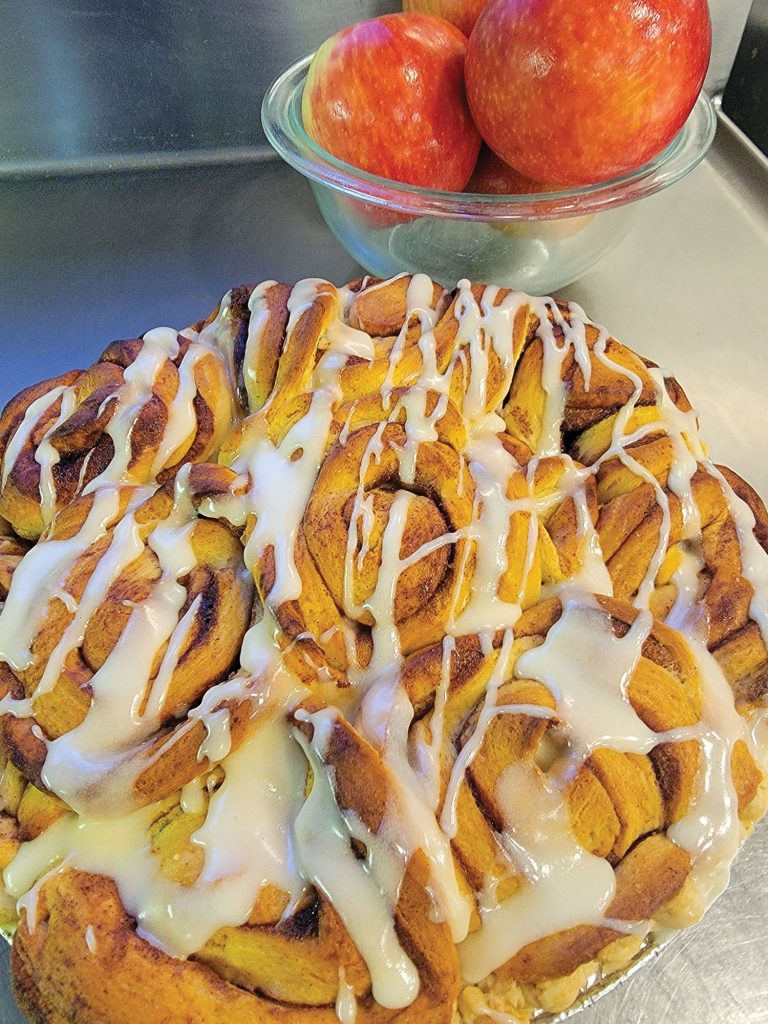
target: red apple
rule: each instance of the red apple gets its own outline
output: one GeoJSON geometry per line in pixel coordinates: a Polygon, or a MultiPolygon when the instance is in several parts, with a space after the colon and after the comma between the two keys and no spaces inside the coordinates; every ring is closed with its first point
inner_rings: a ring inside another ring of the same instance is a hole
{"type": "Polygon", "coordinates": [[[491,0],[403,0],[403,7],[404,11],[418,12],[440,16],[453,23],[468,37],[475,23],[481,12],[491,0]]]}
{"type": "Polygon", "coordinates": [[[461,191],[473,170],[481,140],[469,112],[464,87],[464,63],[468,41],[457,28],[442,19],[420,14],[394,14],[371,19],[344,29],[321,45],[311,63],[303,95],[302,111],[305,128],[313,139],[337,157],[364,170],[397,181],[451,191],[461,191]]]}
{"type": "Polygon", "coordinates": [[[565,186],[540,182],[526,177],[513,168],[494,153],[489,147],[484,145],[481,149],[476,166],[465,189],[469,193],[477,193],[493,195],[530,195],[562,190],[565,186]]]}
{"type": "Polygon", "coordinates": [[[548,239],[563,239],[578,233],[592,221],[594,215],[552,217],[552,201],[547,199],[547,194],[563,190],[565,186],[539,182],[524,176],[504,162],[485,144],[481,149],[477,164],[465,189],[466,193],[476,193],[502,196],[541,195],[541,202],[531,202],[526,208],[528,220],[501,222],[493,226],[510,235],[548,239]]]}
{"type": "Polygon", "coordinates": [[[494,0],[480,16],[470,39],[466,64],[467,94],[474,118],[486,142],[498,155],[529,178],[572,185],[593,183],[627,172],[653,159],[672,139],[684,123],[701,89],[710,56],[711,30],[707,0],[589,0],[588,4],[565,0],[494,0]]]}

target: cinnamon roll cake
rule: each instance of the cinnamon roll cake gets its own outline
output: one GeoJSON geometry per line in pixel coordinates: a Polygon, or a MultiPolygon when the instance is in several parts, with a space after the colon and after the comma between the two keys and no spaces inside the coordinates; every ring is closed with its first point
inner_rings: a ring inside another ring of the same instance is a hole
{"type": "Polygon", "coordinates": [[[385,281],[266,283],[232,289],[205,322],[110,344],[93,365],[26,389],[0,416],[0,798],[2,921],[13,937],[12,970],[17,1000],[31,1020],[45,1024],[341,1024],[523,1022],[570,1006],[595,979],[625,968],[660,931],[693,924],[725,888],[739,845],[766,808],[768,757],[768,514],[753,489],[710,459],[688,398],[674,377],[624,346],[576,305],[463,281],[450,292],[420,274],[385,281]]]}

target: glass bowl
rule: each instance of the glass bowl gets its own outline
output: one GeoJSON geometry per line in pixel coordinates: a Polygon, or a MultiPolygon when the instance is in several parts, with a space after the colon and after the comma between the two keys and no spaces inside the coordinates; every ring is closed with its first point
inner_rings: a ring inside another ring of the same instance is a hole
{"type": "Polygon", "coordinates": [[[310,138],[302,122],[301,99],[311,55],[290,66],[268,89],[262,107],[262,121],[266,136],[279,155],[308,179],[327,226],[352,257],[372,275],[386,278],[401,272],[423,272],[450,288],[462,277],[535,293],[548,293],[582,276],[622,240],[640,213],[643,200],[679,180],[702,160],[715,134],[716,120],[711,102],[703,93],[675,140],[651,162],[631,173],[596,184],[541,194],[492,195],[440,191],[397,182],[365,172],[334,157],[310,138]]]}

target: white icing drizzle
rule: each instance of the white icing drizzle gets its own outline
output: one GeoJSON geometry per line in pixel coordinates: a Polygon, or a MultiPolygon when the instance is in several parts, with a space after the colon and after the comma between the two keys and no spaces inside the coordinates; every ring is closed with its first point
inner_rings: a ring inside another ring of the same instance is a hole
{"type": "Polygon", "coordinates": [[[491,901],[481,908],[482,928],[469,936],[458,948],[464,979],[470,983],[477,983],[528,944],[547,935],[579,925],[603,923],[603,914],[615,894],[615,875],[608,862],[587,852],[573,837],[568,810],[563,797],[546,777],[527,761],[507,765],[498,781],[496,793],[504,812],[504,843],[523,880],[518,891],[502,903],[491,901]]]}
{"type": "Polygon", "coordinates": [[[585,389],[589,390],[591,379],[591,364],[586,339],[585,325],[588,321],[576,304],[569,304],[570,324],[552,299],[531,299],[531,304],[539,320],[537,335],[541,340],[543,348],[542,383],[546,396],[542,428],[537,449],[539,455],[557,455],[561,448],[561,430],[566,404],[566,389],[562,377],[562,368],[567,354],[572,348],[577,365],[582,371],[585,389]],[[558,343],[554,328],[559,328],[563,335],[562,344],[558,343]]]}
{"type": "Polygon", "coordinates": [[[122,571],[142,553],[144,546],[139,527],[132,514],[128,514],[115,526],[110,545],[94,569],[74,610],[74,615],[48,659],[43,674],[35,692],[35,697],[51,691],[58,681],[68,656],[82,644],[87,626],[96,611],[105,599],[110,588],[122,571]]]}
{"type": "Polygon", "coordinates": [[[292,333],[305,312],[310,309],[312,305],[322,291],[330,291],[337,295],[336,289],[325,279],[315,278],[308,278],[298,282],[293,288],[287,302],[289,317],[285,330],[286,345],[290,343],[292,333]]]}
{"type": "MultiPolygon", "coordinates": [[[[206,866],[199,882],[213,886],[231,876],[243,876],[252,879],[244,904],[250,910],[259,891],[267,885],[276,886],[288,895],[288,908],[294,907],[307,888],[297,866],[294,844],[293,824],[304,797],[306,770],[304,760],[286,725],[284,715],[280,714],[271,721],[267,721],[224,761],[225,783],[211,796],[211,805],[204,824],[193,836],[193,841],[206,849],[206,866]]],[[[289,692],[282,705],[292,700],[289,692]]]]}
{"type": "Polygon", "coordinates": [[[695,411],[683,412],[672,401],[666,386],[663,372],[655,368],[648,368],[648,373],[655,382],[657,403],[662,419],[662,424],[672,441],[674,456],[670,466],[667,484],[671,492],[680,499],[683,521],[683,540],[697,537],[701,531],[700,515],[693,495],[692,480],[700,461],[705,461],[706,457],[699,439],[695,411]]]}
{"type": "MultiPolygon", "coordinates": [[[[580,466],[569,456],[561,454],[558,458],[562,468],[557,489],[545,498],[535,497],[537,512],[545,512],[569,499],[573,502],[577,518],[580,566],[579,571],[567,581],[568,585],[579,591],[609,596],[613,596],[613,584],[604,559],[599,538],[590,513],[586,489],[587,481],[594,473],[594,468],[580,466]]],[[[527,473],[529,484],[533,489],[538,462],[535,458],[530,464],[527,473]]]]}
{"type": "MultiPolygon", "coordinates": [[[[197,336],[198,340],[223,353],[227,363],[230,382],[235,381],[232,346],[234,339],[232,331],[231,304],[232,293],[230,289],[223,297],[213,320],[204,327],[197,336]]],[[[263,283],[260,287],[265,290],[276,282],[268,281],[263,283]]]]}
{"type": "Polygon", "coordinates": [[[356,1024],[357,1018],[357,1000],[352,986],[346,979],[343,966],[339,966],[339,985],[335,1009],[337,1018],[341,1024],[356,1024]]]}
{"type": "Polygon", "coordinates": [[[680,545],[680,564],[671,579],[676,589],[676,599],[665,620],[667,624],[685,634],[698,629],[698,613],[697,604],[700,588],[699,575],[704,566],[704,559],[696,547],[689,544],[688,546],[680,545]]]}
{"type": "Polygon", "coordinates": [[[171,327],[158,327],[144,334],[142,347],[136,358],[123,372],[124,384],[105,401],[114,401],[116,406],[104,432],[113,440],[114,454],[108,466],[85,487],[83,493],[91,493],[106,484],[119,482],[126,479],[132,454],[131,433],[138,415],[151,396],[155,382],[166,361],[177,357],[179,349],[178,332],[171,327]]]}
{"type": "Polygon", "coordinates": [[[68,866],[113,877],[127,912],[136,918],[139,934],[174,956],[186,956],[200,949],[220,927],[245,923],[260,891],[270,884],[286,892],[293,906],[304,892],[305,882],[297,870],[293,847],[293,821],[303,798],[307,764],[291,735],[281,710],[293,697],[279,691],[264,691],[263,700],[274,705],[247,740],[224,761],[225,780],[210,797],[205,824],[193,834],[192,842],[205,850],[204,866],[197,882],[186,888],[163,877],[148,842],[148,830],[162,808],[152,805],[116,818],[66,815],[35,839],[24,844],[3,875],[6,887],[12,895],[23,896],[52,868],[68,866]]]}
{"type": "MultiPolygon", "coordinates": [[[[176,358],[179,350],[178,333],[173,328],[162,327],[146,332],[137,359],[125,369],[121,387],[106,398],[99,410],[99,415],[109,403],[115,402],[113,414],[105,429],[114,446],[113,458],[103,472],[83,488],[83,483],[92,452],[88,452],[81,468],[78,489],[90,493],[107,484],[128,482],[128,469],[132,455],[131,434],[137,415],[151,396],[154,384],[166,360],[176,358]]],[[[61,459],[50,438],[75,412],[79,399],[77,385],[55,387],[30,404],[21,423],[8,444],[3,461],[2,483],[4,487],[19,454],[43,416],[60,399],[60,410],[39,441],[34,456],[40,467],[39,491],[43,526],[50,525],[56,510],[57,497],[53,471],[61,459]]],[[[195,332],[187,330],[181,335],[192,340],[178,369],[179,378],[177,392],[168,409],[168,419],[158,442],[158,447],[151,469],[153,479],[169,465],[170,460],[195,433],[198,424],[193,402],[197,393],[195,366],[202,356],[218,357],[207,344],[197,343],[195,332]]]]}
{"type": "Polygon", "coordinates": [[[376,673],[401,660],[400,640],[394,614],[396,588],[402,565],[400,553],[411,496],[407,491],[398,491],[390,508],[388,522],[383,536],[381,562],[374,592],[364,603],[363,607],[373,615],[374,625],[372,630],[373,650],[369,671],[376,673]]]}
{"type": "Polygon", "coordinates": [[[662,515],[658,543],[643,580],[639,586],[635,603],[638,608],[647,608],[652,594],[657,576],[668,549],[671,531],[671,516],[669,502],[663,489],[655,476],[628,453],[626,447],[642,436],[652,432],[653,427],[645,427],[626,437],[627,426],[642,394],[643,384],[639,375],[611,359],[605,351],[608,338],[607,332],[602,327],[593,349],[595,356],[610,370],[624,376],[632,383],[634,391],[627,403],[620,409],[615,418],[611,446],[598,462],[597,466],[616,456],[632,472],[652,486],[662,515]]]}
{"type": "Polygon", "coordinates": [[[602,551],[598,534],[592,522],[584,487],[578,487],[571,493],[578,519],[578,529],[580,540],[580,549],[581,567],[571,581],[574,586],[595,594],[613,596],[613,584],[602,551]]]}
{"type": "MultiPolygon", "coordinates": [[[[502,644],[486,688],[485,699],[472,735],[462,748],[453,765],[440,816],[440,824],[443,831],[449,838],[454,838],[458,830],[457,805],[460,787],[464,781],[466,771],[481,748],[488,725],[497,711],[497,696],[499,688],[508,676],[509,665],[514,639],[512,630],[508,629],[504,634],[502,644]]],[[[485,634],[484,641],[487,653],[490,653],[491,635],[485,634]]]]}
{"type": "Polygon", "coordinates": [[[60,460],[60,454],[50,441],[51,435],[67,420],[74,410],[77,402],[77,392],[73,386],[64,390],[61,396],[61,405],[59,415],[40,440],[35,453],[35,458],[40,467],[40,480],[39,489],[43,524],[46,526],[50,524],[55,513],[57,496],[53,474],[53,468],[60,460]]]}
{"type": "MultiPolygon", "coordinates": [[[[198,614],[201,603],[201,596],[197,595],[174,629],[170,637],[158,671],[151,685],[141,717],[151,721],[159,721],[165,706],[174,672],[178,664],[183,646],[198,614]]],[[[187,527],[186,533],[190,535],[192,527],[187,527]]],[[[191,547],[187,553],[194,559],[191,547]]],[[[180,538],[180,542],[184,543],[187,538],[180,538]]],[[[183,574],[183,567],[178,574],[183,574]]]]}
{"type": "Polygon", "coordinates": [[[347,354],[370,361],[375,358],[375,347],[372,338],[365,332],[352,327],[337,317],[328,327],[325,334],[325,338],[330,348],[343,351],[347,354]]]}
{"type": "MultiPolygon", "coordinates": [[[[260,283],[254,288],[249,298],[248,307],[250,313],[247,337],[243,361],[243,378],[251,409],[257,406],[256,395],[258,386],[256,353],[269,320],[269,311],[266,299],[268,292],[278,283],[271,280],[260,283]]],[[[230,374],[234,380],[234,365],[230,374]]]]}
{"type": "Polygon", "coordinates": [[[56,402],[68,390],[63,385],[50,390],[35,400],[28,406],[20,423],[8,442],[3,456],[2,475],[1,480],[4,487],[21,451],[42,418],[56,402]]]}
{"type": "Polygon", "coordinates": [[[80,530],[68,540],[47,540],[36,545],[27,553],[13,576],[8,599],[0,615],[0,657],[16,671],[27,669],[31,662],[30,645],[47,615],[48,607],[45,596],[58,596],[62,594],[67,575],[78,558],[92,543],[104,536],[119,512],[120,495],[118,489],[103,489],[94,495],[91,508],[80,530]]]}
{"type": "Polygon", "coordinates": [[[768,705],[764,704],[757,708],[753,713],[750,720],[747,736],[748,744],[751,752],[764,774],[768,771],[768,705]]]}
{"type": "Polygon", "coordinates": [[[581,761],[599,747],[640,754],[648,753],[658,742],[658,736],[641,721],[627,697],[627,687],[639,661],[643,644],[653,626],[650,613],[640,612],[628,633],[620,639],[614,635],[608,616],[598,607],[567,599],[561,617],[550,629],[543,644],[522,654],[515,665],[515,677],[535,679],[545,684],[554,696],[573,757],[581,761]]]}
{"type": "Polygon", "coordinates": [[[696,787],[687,813],[667,830],[667,836],[690,853],[693,860],[693,876],[704,907],[708,907],[725,889],[729,880],[731,866],[738,850],[740,839],[738,809],[731,771],[731,756],[736,740],[747,738],[746,724],[734,707],[733,694],[720,666],[701,641],[689,634],[687,640],[700,672],[702,705],[700,725],[700,744],[702,752],[702,766],[696,776],[696,787]]]}
{"type": "Polygon", "coordinates": [[[465,448],[469,463],[469,468],[481,505],[480,517],[473,517],[473,535],[477,544],[477,560],[469,603],[451,629],[457,634],[509,628],[514,625],[521,613],[520,601],[525,590],[535,548],[537,523],[533,499],[510,500],[507,496],[508,481],[518,470],[517,464],[501,443],[495,432],[475,438],[465,448]],[[533,533],[517,603],[503,602],[498,594],[499,582],[508,565],[506,548],[512,517],[525,512],[529,518],[529,528],[533,533]]]}
{"type": "Polygon", "coordinates": [[[509,291],[498,305],[494,305],[500,290],[493,286],[486,286],[478,304],[471,291],[469,280],[460,280],[457,286],[458,291],[453,312],[458,322],[457,341],[459,348],[452,367],[460,360],[465,360],[465,350],[469,351],[469,377],[462,402],[462,414],[470,424],[482,418],[487,410],[487,382],[490,364],[490,351],[494,352],[501,365],[502,375],[498,391],[501,396],[509,390],[515,363],[513,325],[519,310],[530,302],[528,295],[520,292],[509,291]]]}
{"type": "Polygon", "coordinates": [[[390,353],[388,369],[381,390],[383,405],[387,408],[394,385],[395,373],[406,347],[407,335],[411,320],[414,315],[418,317],[421,327],[420,348],[423,356],[428,351],[428,358],[434,359],[434,336],[431,331],[437,321],[437,314],[432,305],[434,284],[430,278],[422,274],[416,274],[410,280],[406,295],[406,308],[404,322],[390,353]],[[425,333],[432,343],[428,345],[424,337],[425,333]]]}
{"type": "Polygon", "coordinates": [[[737,496],[721,472],[715,467],[710,465],[710,472],[720,483],[738,536],[741,553],[741,570],[743,577],[752,585],[753,595],[750,605],[750,615],[759,627],[764,642],[768,648],[768,553],[762,547],[754,534],[755,518],[748,504],[737,496]]]}
{"type": "Polygon", "coordinates": [[[438,318],[437,310],[432,307],[433,283],[426,275],[415,275],[409,284],[406,302],[406,314],[403,326],[391,354],[386,379],[380,391],[384,408],[389,407],[392,383],[397,364],[402,354],[405,338],[413,316],[417,317],[420,325],[419,347],[422,363],[418,379],[412,383],[390,412],[390,420],[394,419],[401,409],[405,410],[406,445],[400,456],[400,478],[404,484],[413,484],[420,443],[437,440],[438,436],[436,425],[447,410],[450,385],[450,369],[442,375],[437,367],[437,347],[434,331],[438,318]],[[426,412],[428,399],[431,393],[438,396],[431,415],[426,412]]]}
{"type": "Polygon", "coordinates": [[[350,406],[345,422],[340,433],[338,442],[342,447],[346,445],[350,434],[352,420],[357,406],[357,402],[353,401],[350,406]]]}
{"type": "MultiPolygon", "coordinates": [[[[145,708],[147,681],[153,679],[152,667],[159,649],[168,644],[155,681],[163,692],[176,663],[183,636],[189,627],[185,616],[179,623],[179,614],[186,597],[186,589],[179,581],[197,564],[191,541],[194,523],[178,522],[172,517],[156,526],[147,543],[157,557],[162,574],[148,597],[134,608],[120,636],[103,664],[91,678],[92,701],[88,714],[80,725],[49,743],[48,754],[42,774],[47,786],[79,812],[115,813],[113,787],[106,786],[106,800],[98,785],[119,751],[136,747],[156,730],[160,723],[160,702],[150,694],[145,708]]],[[[115,530],[115,537],[123,525],[131,521],[127,516],[115,530]]]]}
{"type": "Polygon", "coordinates": [[[229,754],[231,747],[230,714],[228,707],[224,707],[208,712],[205,717],[206,736],[198,749],[197,757],[198,761],[208,760],[213,763],[221,761],[229,754]]]}
{"type": "Polygon", "coordinates": [[[183,786],[180,792],[180,807],[185,813],[192,814],[197,814],[202,813],[207,807],[205,795],[206,789],[206,784],[204,776],[199,776],[183,786]]]}
{"type": "Polygon", "coordinates": [[[398,798],[389,809],[383,831],[395,837],[409,855],[421,847],[429,857],[432,880],[432,891],[438,905],[450,925],[454,941],[459,942],[467,935],[473,903],[459,888],[448,839],[439,827],[434,815],[434,801],[429,787],[411,765],[408,754],[409,729],[413,719],[413,708],[396,672],[389,672],[373,685],[363,700],[357,726],[365,737],[380,751],[385,762],[392,771],[398,784],[398,798]]]}
{"type": "Polygon", "coordinates": [[[361,566],[370,544],[370,535],[375,521],[370,497],[365,496],[365,482],[368,469],[372,461],[380,462],[384,449],[383,434],[386,424],[381,422],[376,429],[367,444],[362,458],[357,487],[349,525],[344,575],[344,599],[345,609],[354,608],[352,593],[353,568],[357,544],[358,525],[362,534],[362,547],[357,556],[357,566],[361,566]]]}
{"type": "Polygon", "coordinates": [[[384,449],[383,433],[387,423],[381,423],[370,438],[363,455],[347,535],[344,570],[344,610],[352,619],[358,619],[365,610],[373,617],[374,623],[372,631],[373,653],[368,672],[370,678],[390,665],[399,663],[401,659],[400,637],[395,618],[395,596],[398,579],[404,568],[426,554],[425,544],[408,559],[401,559],[400,553],[411,497],[408,491],[398,490],[395,494],[382,540],[381,560],[374,592],[359,606],[353,600],[353,586],[355,558],[359,569],[369,549],[371,532],[374,522],[372,496],[365,494],[365,484],[368,467],[373,459],[380,460],[384,449]],[[362,536],[362,543],[358,552],[358,531],[362,536]]]}
{"type": "MultiPolygon", "coordinates": [[[[61,869],[57,866],[43,873],[38,879],[17,901],[17,914],[25,913],[28,926],[33,933],[36,929],[38,922],[39,900],[40,889],[61,869]]],[[[5,882],[4,874],[4,885],[9,895],[13,895],[5,882]]]]}
{"type": "MultiPolygon", "coordinates": [[[[570,927],[592,923],[630,931],[641,926],[604,917],[616,889],[612,867],[579,846],[571,832],[559,761],[547,776],[531,761],[506,766],[495,791],[504,818],[498,852],[522,878],[518,891],[500,904],[491,883],[480,896],[481,930],[468,935],[473,902],[460,890],[451,854],[461,787],[495,717],[506,713],[556,719],[568,745],[565,760],[572,770],[599,747],[644,755],[661,743],[697,739],[703,755],[691,806],[667,834],[692,855],[694,879],[706,904],[722,892],[740,837],[730,759],[735,741],[744,738],[768,765],[768,710],[760,708],[746,728],[722,671],[699,638],[700,517],[691,483],[700,464],[720,482],[739,538],[743,574],[754,590],[749,614],[768,638],[768,559],[754,536],[754,516],[705,456],[698,438],[695,412],[681,413],[670,397],[662,370],[647,370],[656,387],[656,421],[626,433],[643,391],[641,376],[607,356],[608,335],[572,303],[565,315],[552,300],[528,296],[487,287],[476,300],[467,281],[459,282],[454,308],[457,330],[453,354],[441,365],[435,331],[448,297],[422,274],[408,282],[404,323],[392,345],[380,399],[389,417],[370,434],[351,510],[344,569],[344,614],[372,617],[373,654],[366,670],[358,667],[354,630],[346,620],[326,633],[343,630],[354,696],[344,707],[385,764],[389,798],[376,834],[338,803],[327,748],[339,711],[296,712],[297,722],[312,724],[311,741],[287,717],[305,694],[279,649],[272,608],[302,596],[295,544],[343,396],[339,376],[350,357],[373,361],[378,348],[368,333],[345,323],[354,294],[314,278],[296,284],[288,300],[287,340],[320,293],[330,293],[338,308],[318,344],[309,409],[277,445],[269,438],[267,413],[257,418],[233,466],[245,495],[204,506],[241,526],[252,520],[244,561],[251,572],[272,550],[276,575],[262,619],[247,632],[240,655],[241,673],[210,688],[151,758],[158,758],[200,721],[206,732],[198,751],[200,774],[179,793],[181,813],[205,816],[191,843],[204,851],[202,874],[189,887],[165,879],[149,839],[152,824],[168,806],[135,807],[128,796],[139,769],[129,755],[142,751],[161,725],[175,670],[199,608],[181,582],[196,562],[191,540],[196,517],[180,473],[174,510],[148,537],[162,573],[148,599],[134,606],[116,646],[91,680],[93,706],[80,726],[48,744],[43,781],[75,809],[20,849],[3,876],[34,929],[38,889],[52,873],[68,866],[112,876],[139,934],[176,957],[193,954],[222,926],[246,923],[263,889],[273,887],[284,893],[287,917],[313,887],[332,903],[369,968],[375,1001],[394,1010],[410,1005],[420,990],[418,971],[400,943],[393,917],[408,860],[421,849],[429,860],[433,919],[448,922],[467,982],[480,981],[531,941],[570,927]],[[700,724],[657,734],[643,724],[626,693],[653,624],[647,607],[671,539],[671,507],[664,487],[627,449],[660,430],[670,437],[674,456],[665,486],[682,504],[682,561],[673,579],[678,595],[667,621],[686,634],[700,672],[702,702],[700,724]],[[467,607],[449,617],[429,726],[414,740],[414,710],[401,678],[402,655],[394,608],[397,583],[404,570],[439,547],[462,541],[476,561],[467,607]],[[612,586],[589,510],[586,485],[613,458],[651,487],[661,511],[660,537],[637,595],[638,616],[624,638],[615,637],[607,614],[583,590],[611,595],[612,586]],[[458,402],[467,440],[459,456],[458,495],[473,487],[473,521],[400,557],[421,445],[438,441],[451,396],[458,402]],[[539,513],[573,500],[579,544],[580,571],[558,589],[564,611],[542,642],[513,663],[514,631],[536,561],[539,513]],[[587,469],[559,453],[567,393],[562,371],[571,351],[589,391],[592,367],[586,327],[599,332],[591,356],[632,384],[632,396],[616,416],[609,449],[587,469]],[[541,436],[525,477],[497,435],[505,429],[487,389],[497,387],[502,402],[515,368],[513,325],[524,306],[538,321],[545,399],[541,436]],[[457,637],[477,633],[485,658],[495,658],[473,732],[455,758],[440,807],[442,756],[446,716],[457,637]],[[354,574],[370,551],[375,521],[373,499],[364,489],[369,469],[385,452],[384,430],[402,416],[406,442],[397,452],[401,489],[395,490],[381,542],[381,560],[374,590],[359,607],[353,599],[354,574]],[[501,601],[499,591],[513,519],[527,518],[525,557],[516,601],[501,601]],[[499,689],[510,677],[538,679],[552,692],[557,710],[499,703],[499,689]],[[537,499],[534,479],[542,456],[563,461],[556,491],[537,499]],[[407,376],[398,372],[417,321],[420,366],[407,376]],[[233,710],[246,701],[253,710],[245,737],[234,731],[233,710]],[[526,497],[507,497],[513,476],[528,483],[526,497]]],[[[32,642],[56,597],[71,615],[30,700],[0,700],[0,712],[30,717],[36,699],[53,688],[112,584],[145,547],[134,510],[152,489],[136,489],[119,523],[120,491],[131,461],[131,430],[167,360],[179,357],[178,334],[168,327],[146,333],[138,357],[125,373],[107,429],[116,450],[109,467],[86,487],[94,502],[79,532],[68,540],[44,540],[22,559],[0,618],[0,657],[18,671],[30,668],[32,642]],[[63,588],[79,556],[111,529],[111,540],[77,601],[63,588]]],[[[178,385],[152,467],[153,476],[173,461],[197,427],[195,366],[204,354],[220,351],[234,380],[233,325],[229,293],[211,324],[195,336],[178,367],[178,385]]],[[[50,524],[57,503],[52,471],[59,458],[49,438],[75,408],[75,388],[56,388],[31,404],[5,450],[3,484],[36,426],[60,397],[61,410],[37,447],[43,520],[50,524]]],[[[257,352],[268,321],[268,295],[272,281],[253,290],[242,374],[248,397],[255,404],[257,352]]],[[[357,1020],[356,995],[340,967],[336,1014],[341,1024],[357,1020]]],[[[347,444],[356,408],[353,401],[338,440],[347,444]]],[[[84,934],[91,954],[98,948],[91,925],[84,934]]]]}
{"type": "Polygon", "coordinates": [[[197,382],[195,376],[195,367],[203,356],[212,357],[212,351],[206,346],[192,342],[183,356],[178,369],[178,386],[176,394],[168,408],[168,419],[151,470],[152,478],[156,477],[161,471],[177,461],[179,451],[197,431],[197,416],[194,406],[194,400],[197,394],[197,382]]]}
{"type": "Polygon", "coordinates": [[[419,973],[401,946],[394,927],[393,912],[405,864],[401,853],[363,828],[361,823],[339,810],[329,774],[322,760],[337,712],[329,709],[312,714],[297,712],[299,718],[313,725],[313,737],[310,743],[299,731],[297,736],[313,770],[313,785],[294,823],[299,858],[304,876],[332,903],[369,969],[374,999],[382,1006],[394,1009],[405,1007],[415,1000],[419,987],[419,973]],[[352,836],[364,842],[368,854],[364,860],[357,860],[350,844],[352,836]]]}
{"type": "Polygon", "coordinates": [[[275,562],[275,582],[268,598],[276,605],[298,598],[301,592],[301,580],[295,561],[294,545],[301,520],[323,457],[325,444],[332,417],[332,401],[328,392],[318,391],[313,396],[309,412],[291,428],[279,446],[275,446],[266,434],[259,436],[244,454],[239,471],[246,466],[250,474],[251,486],[248,498],[248,509],[257,519],[245,550],[246,564],[252,571],[269,546],[273,549],[275,562]]]}
{"type": "Polygon", "coordinates": [[[449,635],[443,638],[440,678],[429,723],[431,736],[430,744],[418,743],[414,753],[417,768],[430,808],[434,811],[438,810],[440,798],[440,753],[444,736],[445,711],[450,683],[451,663],[455,650],[455,638],[449,635]]]}
{"type": "Polygon", "coordinates": [[[410,485],[414,483],[417,458],[420,443],[438,440],[436,424],[445,413],[448,401],[448,392],[443,392],[436,403],[432,414],[427,415],[426,408],[430,391],[425,387],[416,385],[408,389],[399,399],[391,417],[402,408],[406,413],[405,427],[406,435],[406,443],[400,455],[399,462],[400,477],[403,483],[410,485]]]}

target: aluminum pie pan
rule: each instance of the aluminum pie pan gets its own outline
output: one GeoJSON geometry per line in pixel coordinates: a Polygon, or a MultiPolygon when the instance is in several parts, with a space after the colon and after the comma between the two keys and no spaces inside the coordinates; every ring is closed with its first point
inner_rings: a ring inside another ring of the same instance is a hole
{"type": "MultiPolygon", "coordinates": [[[[572,1018],[595,1003],[603,996],[617,989],[643,968],[653,963],[662,953],[669,946],[680,936],[682,930],[650,933],[643,946],[627,966],[607,976],[597,972],[595,977],[580,994],[571,1006],[565,1010],[557,1013],[551,1013],[544,1011],[534,1012],[531,1019],[538,1024],[558,1024],[572,1018]]],[[[510,1024],[516,1024],[515,1019],[510,1016],[510,1024]]],[[[496,1023],[501,1024],[501,1017],[496,1023]]]]}

